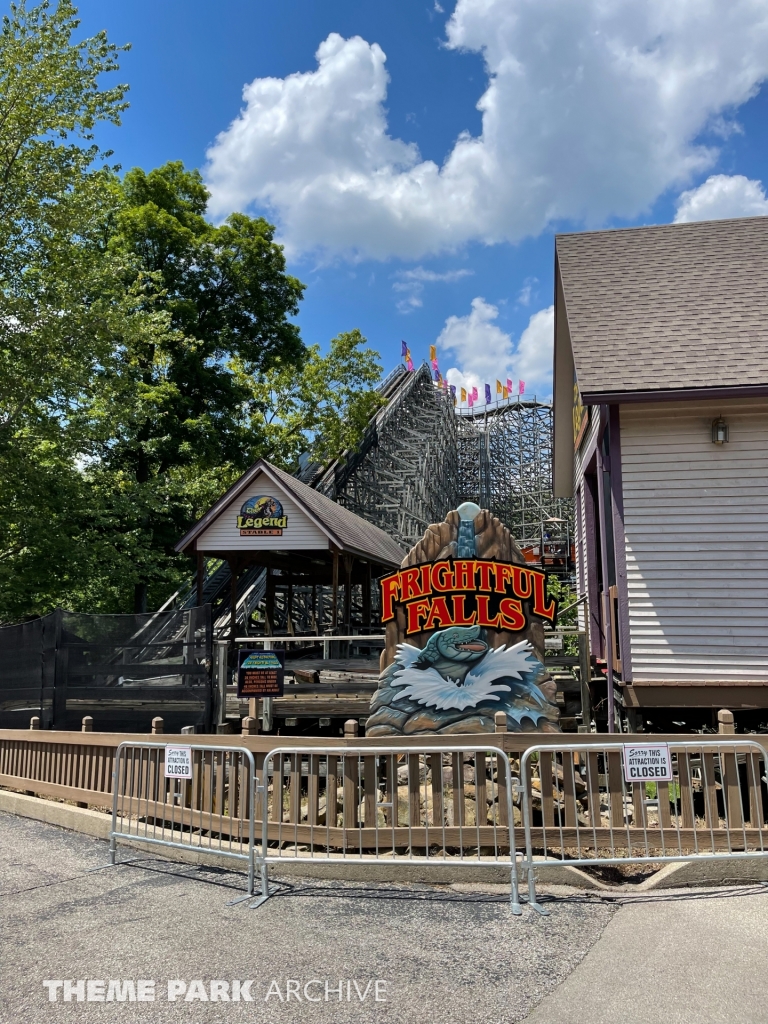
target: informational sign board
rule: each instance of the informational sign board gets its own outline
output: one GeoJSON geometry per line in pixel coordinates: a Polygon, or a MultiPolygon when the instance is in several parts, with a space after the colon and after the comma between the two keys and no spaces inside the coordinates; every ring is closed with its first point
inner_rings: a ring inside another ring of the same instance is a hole
{"type": "Polygon", "coordinates": [[[573,418],[574,450],[578,451],[585,434],[590,421],[590,407],[585,407],[581,400],[578,384],[574,370],[573,401],[573,418]]]}
{"type": "Polygon", "coordinates": [[[190,747],[186,746],[180,746],[166,745],[165,750],[165,778],[171,778],[192,779],[192,752],[190,747]]]}
{"type": "Polygon", "coordinates": [[[398,606],[405,612],[405,636],[456,626],[465,627],[475,626],[502,631],[520,632],[528,627],[530,614],[554,624],[557,616],[557,601],[547,593],[547,572],[514,563],[468,558],[445,558],[431,563],[419,564],[391,573],[381,579],[382,608],[381,621],[385,624],[395,619],[398,606]]]}
{"type": "Polygon", "coordinates": [[[657,744],[624,744],[624,776],[626,782],[631,783],[649,781],[669,781],[673,779],[671,755],[668,744],[664,743],[657,744]]]}
{"type": "Polygon", "coordinates": [[[281,536],[288,523],[288,518],[283,509],[281,502],[275,497],[268,495],[257,495],[246,500],[240,509],[240,513],[237,517],[237,525],[241,536],[281,536]]]}
{"type": "Polygon", "coordinates": [[[257,698],[283,696],[284,690],[284,660],[285,656],[283,651],[253,651],[239,650],[237,686],[238,698],[257,698]]]}

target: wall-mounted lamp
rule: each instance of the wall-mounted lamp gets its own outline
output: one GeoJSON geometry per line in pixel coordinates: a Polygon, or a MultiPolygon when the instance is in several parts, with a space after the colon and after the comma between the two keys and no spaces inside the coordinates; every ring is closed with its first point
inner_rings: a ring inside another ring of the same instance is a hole
{"type": "Polygon", "coordinates": [[[729,427],[725,420],[720,416],[712,422],[712,442],[717,445],[721,445],[729,441],[729,427]]]}

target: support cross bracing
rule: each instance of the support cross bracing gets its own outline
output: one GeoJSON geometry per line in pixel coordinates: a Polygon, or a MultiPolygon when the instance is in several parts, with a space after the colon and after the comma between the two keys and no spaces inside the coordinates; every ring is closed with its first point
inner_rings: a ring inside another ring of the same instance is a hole
{"type": "MultiPolygon", "coordinates": [[[[347,453],[327,466],[303,464],[298,474],[302,480],[390,534],[406,549],[414,545],[431,523],[438,522],[463,501],[473,501],[502,520],[521,545],[539,545],[548,533],[557,538],[573,538],[573,502],[552,497],[552,405],[532,398],[512,400],[473,410],[455,409],[451,397],[435,385],[426,363],[412,373],[399,366],[378,388],[387,403],[375,414],[357,451],[347,453]]],[[[330,624],[332,603],[327,588],[318,587],[316,596],[295,587],[292,621],[296,632],[317,632],[330,624]]],[[[255,566],[238,579],[238,628],[245,632],[252,613],[264,603],[266,572],[255,566]]],[[[215,563],[204,583],[204,599],[213,602],[215,629],[219,634],[229,621],[227,608],[217,612],[223,594],[228,597],[229,566],[215,563]]],[[[352,595],[352,624],[362,624],[364,602],[356,585],[352,595]]],[[[282,593],[278,590],[276,632],[286,631],[288,616],[282,593]]],[[[195,587],[185,595],[175,596],[174,606],[195,604],[195,587]]],[[[375,581],[371,597],[376,600],[375,581]]]]}

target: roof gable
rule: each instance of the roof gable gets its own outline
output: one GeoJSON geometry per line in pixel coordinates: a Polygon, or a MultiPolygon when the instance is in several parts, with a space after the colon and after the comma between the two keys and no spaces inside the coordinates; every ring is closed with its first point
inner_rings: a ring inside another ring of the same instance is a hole
{"type": "Polygon", "coordinates": [[[329,549],[329,537],[321,525],[315,522],[285,488],[272,479],[262,470],[251,477],[247,485],[229,499],[195,539],[196,550],[209,553],[227,551],[239,552],[279,550],[290,551],[329,549]]]}
{"type": "MultiPolygon", "coordinates": [[[[383,566],[398,567],[406,554],[397,543],[383,531],[265,460],[259,460],[230,488],[183,538],[176,546],[177,551],[192,550],[199,538],[213,527],[217,520],[230,513],[239,500],[245,501],[254,487],[262,489],[265,480],[286,495],[305,519],[327,540],[324,544],[369,560],[383,566]]],[[[274,548],[286,548],[282,537],[273,537],[271,543],[274,548]]],[[[248,550],[247,546],[236,544],[238,550],[248,550]]]]}

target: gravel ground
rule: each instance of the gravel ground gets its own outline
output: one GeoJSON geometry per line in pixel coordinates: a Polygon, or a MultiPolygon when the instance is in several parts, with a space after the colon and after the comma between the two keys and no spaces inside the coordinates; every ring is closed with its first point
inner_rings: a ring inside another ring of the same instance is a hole
{"type": "Polygon", "coordinates": [[[115,1021],[125,1024],[223,1022],[258,1024],[290,1022],[464,1024],[518,1021],[572,972],[596,942],[615,911],[611,905],[582,895],[558,903],[557,912],[545,921],[527,909],[521,919],[510,915],[507,893],[497,886],[366,885],[291,879],[281,883],[277,895],[257,911],[225,903],[243,891],[243,875],[182,865],[123,850],[121,857],[142,857],[139,862],[109,868],[107,843],[0,812],[0,894],[2,898],[2,954],[0,958],[0,1019],[4,1024],[115,1021]],[[155,1002],[78,1002],[50,1001],[43,980],[155,980],[155,1002]],[[184,981],[187,995],[211,994],[210,981],[248,981],[253,1001],[167,1000],[168,980],[184,981]],[[286,1001],[289,986],[298,994],[286,1001]]]}

